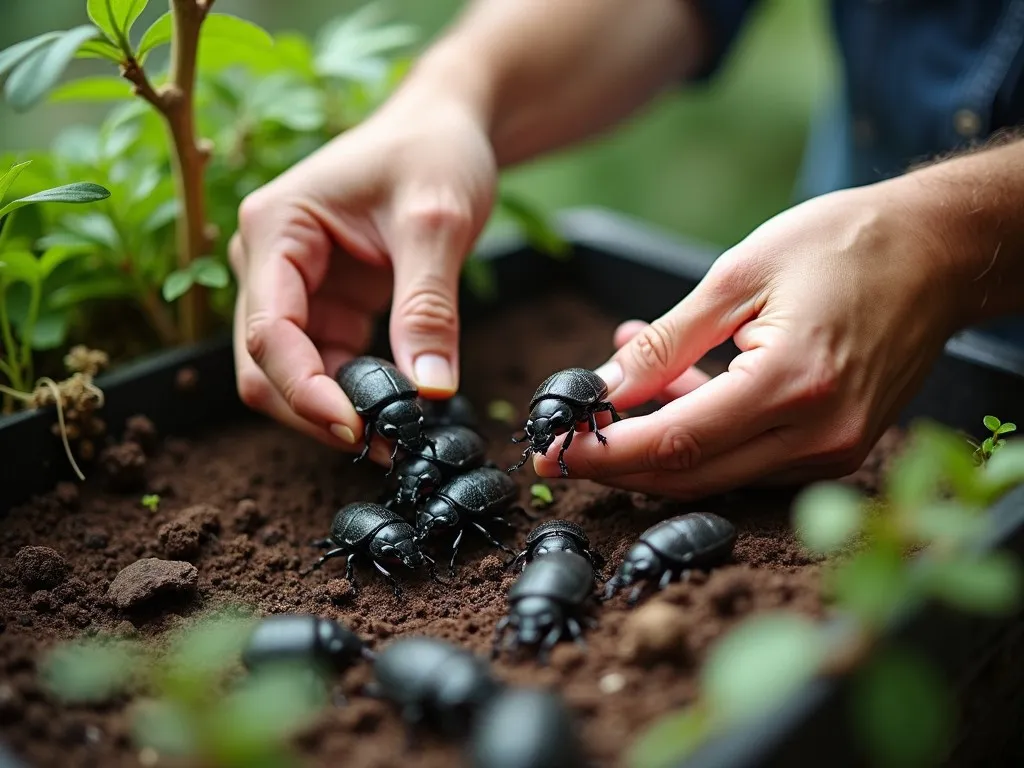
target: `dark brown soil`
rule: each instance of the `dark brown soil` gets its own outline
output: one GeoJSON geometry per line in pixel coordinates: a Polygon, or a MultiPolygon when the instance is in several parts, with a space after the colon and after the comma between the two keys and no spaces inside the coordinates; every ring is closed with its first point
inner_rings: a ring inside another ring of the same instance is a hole
{"type": "MultiPolygon", "coordinates": [[[[484,542],[466,535],[456,586],[446,588],[419,577],[408,577],[405,600],[399,602],[373,570],[359,567],[361,591],[354,595],[339,559],[305,580],[297,573],[317,556],[308,541],[326,535],[333,513],[344,503],[378,496],[382,469],[360,465],[273,424],[258,422],[220,429],[195,442],[172,438],[157,443],[144,422],[131,425],[136,443],[123,444],[105,453],[106,478],[94,477],[78,492],[68,486],[9,513],[0,535],[0,736],[36,766],[138,765],[123,703],[97,708],[59,706],[38,686],[34,670],[41,653],[60,640],[98,631],[154,638],[220,605],[244,603],[262,613],[311,612],[342,620],[380,649],[394,636],[421,633],[446,639],[487,654],[496,621],[505,613],[504,595],[514,579],[484,542]],[[139,564],[111,593],[111,584],[122,570],[145,557],[180,562],[139,564]],[[162,496],[155,513],[139,503],[142,492],[162,496]],[[190,586],[193,565],[199,574],[194,591],[190,586]]],[[[670,587],[659,599],[631,612],[620,597],[601,607],[585,653],[570,643],[559,646],[546,670],[527,658],[496,662],[496,673],[509,681],[557,686],[581,720],[586,744],[601,764],[612,765],[634,738],[660,715],[693,699],[696,671],[710,643],[749,613],[784,606],[817,616],[822,614],[817,567],[803,554],[789,532],[788,494],[739,493],[692,506],[607,489],[586,481],[550,481],[556,502],[542,514],[578,521],[614,567],[639,532],[666,517],[701,508],[732,518],[740,531],[733,562],[705,577],[670,587]]],[[[522,411],[538,382],[552,371],[570,365],[594,366],[606,360],[615,322],[574,298],[507,313],[464,334],[465,393],[485,412],[488,401],[505,399],[522,411]]],[[[406,753],[401,722],[385,705],[358,695],[370,672],[366,666],[349,671],[340,681],[349,703],[331,710],[299,744],[313,766],[450,766],[458,762],[458,748],[427,736],[415,752],[406,753]]],[[[509,442],[511,425],[487,422],[492,458],[504,467],[515,460],[520,450],[509,442]]],[[[535,477],[528,468],[516,475],[526,505],[535,477]]],[[[873,457],[857,480],[873,485],[879,460],[873,457]]],[[[520,548],[529,528],[521,524],[511,547],[520,548]]]]}

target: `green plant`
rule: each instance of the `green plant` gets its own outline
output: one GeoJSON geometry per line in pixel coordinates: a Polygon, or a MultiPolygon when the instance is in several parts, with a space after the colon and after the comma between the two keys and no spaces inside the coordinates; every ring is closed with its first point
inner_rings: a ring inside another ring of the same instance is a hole
{"type": "Polygon", "coordinates": [[[986,415],[983,420],[985,428],[990,431],[991,435],[980,442],[971,437],[967,438],[969,443],[975,448],[974,457],[978,464],[985,464],[998,449],[1004,445],[1006,441],[1002,436],[1016,431],[1016,425],[1012,423],[1003,423],[996,416],[986,415]]]}
{"type": "Polygon", "coordinates": [[[553,494],[549,486],[543,483],[531,484],[530,490],[531,494],[531,506],[538,508],[545,508],[551,505],[554,501],[553,494]]]}
{"type": "Polygon", "coordinates": [[[318,670],[306,665],[285,664],[243,676],[238,675],[238,658],[251,626],[250,619],[233,610],[206,617],[190,629],[174,634],[165,654],[141,643],[124,640],[83,640],[56,647],[39,667],[45,688],[67,703],[95,703],[131,693],[139,693],[132,707],[132,736],[137,746],[171,758],[177,757],[214,768],[294,766],[287,742],[296,732],[310,723],[326,704],[326,688],[318,670]]]}
{"type": "Polygon", "coordinates": [[[488,417],[493,420],[509,424],[514,424],[516,417],[516,409],[511,403],[505,400],[494,400],[488,403],[487,408],[488,417]]]}
{"type": "Polygon", "coordinates": [[[145,494],[140,501],[141,505],[152,512],[156,512],[158,510],[161,499],[159,495],[155,494],[145,494]]]}
{"type": "MultiPolygon", "coordinates": [[[[941,755],[953,730],[954,700],[948,684],[933,667],[898,645],[885,640],[884,632],[896,616],[928,600],[938,600],[959,611],[999,615],[1014,611],[1020,603],[1024,581],[1020,562],[1005,552],[982,553],[976,545],[986,529],[985,509],[1005,492],[1024,481],[1024,444],[1008,443],[979,466],[968,445],[952,431],[928,422],[913,427],[909,445],[887,476],[883,497],[869,500],[847,485],[826,482],[808,487],[797,497],[793,511],[794,528],[805,548],[826,558],[825,586],[838,615],[846,622],[829,628],[787,611],[760,613],[746,619],[716,642],[701,670],[699,699],[687,709],[669,715],[640,738],[631,752],[631,765],[641,768],[673,765],[711,738],[772,710],[785,696],[818,674],[847,674],[852,677],[852,717],[858,732],[878,764],[928,765],[941,755]],[[922,547],[926,553],[918,559],[908,556],[922,547]]],[[[1000,426],[988,418],[985,425],[995,433],[1000,426]]]]}

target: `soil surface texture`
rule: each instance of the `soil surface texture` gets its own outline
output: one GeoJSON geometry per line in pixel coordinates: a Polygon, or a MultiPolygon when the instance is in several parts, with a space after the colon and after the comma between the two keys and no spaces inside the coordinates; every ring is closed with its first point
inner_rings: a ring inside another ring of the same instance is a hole
{"type": "MultiPolygon", "coordinates": [[[[399,573],[406,593],[399,600],[366,560],[356,565],[358,592],[343,577],[346,562],[340,557],[304,579],[299,573],[320,554],[308,542],[327,535],[335,511],[346,502],[378,499],[384,469],[336,453],[286,429],[258,419],[189,439],[153,435],[143,419],[136,419],[128,441],[110,446],[82,489],[67,485],[8,514],[0,529],[0,740],[32,766],[133,766],[141,763],[131,740],[125,700],[97,707],[62,707],[39,685],[35,668],[43,653],[59,641],[97,632],[156,639],[220,606],[243,603],[261,614],[305,612],[341,620],[379,650],[395,637],[416,634],[435,635],[487,656],[496,624],[506,611],[505,595],[517,576],[502,567],[508,557],[469,531],[464,538],[453,583],[444,587],[419,574],[399,573]],[[140,504],[142,493],[161,496],[157,511],[140,504]]],[[[583,526],[612,571],[641,531],[668,517],[692,511],[710,510],[734,521],[739,534],[729,563],[627,607],[625,592],[594,610],[597,626],[585,632],[586,649],[562,642],[545,669],[529,656],[502,656],[493,664],[496,676],[513,683],[556,687],[578,719],[586,747],[598,765],[620,765],[629,744],[658,717],[693,700],[697,669],[714,640],[752,612],[783,607],[822,617],[818,565],[803,553],[789,531],[791,492],[740,492],[694,504],[673,502],[570,479],[548,481],[555,503],[534,513],[545,519],[566,518],[583,526]]],[[[514,464],[522,450],[508,439],[521,428],[533,390],[551,372],[570,366],[594,367],[607,359],[616,322],[588,304],[569,297],[503,312],[463,333],[463,392],[476,404],[489,444],[489,455],[501,468],[514,464]],[[517,424],[488,420],[487,403],[500,399],[515,405],[517,424]]],[[[460,762],[461,747],[426,732],[414,751],[406,751],[403,723],[387,704],[360,695],[372,671],[365,663],[337,678],[347,702],[333,707],[296,744],[313,766],[447,768],[460,762]]],[[[880,467],[900,441],[890,433],[852,482],[873,488],[880,467]]],[[[513,475],[521,489],[520,502],[530,510],[530,485],[538,481],[529,465],[513,475]]],[[[516,530],[503,538],[518,553],[533,524],[513,516],[516,530]]],[[[437,562],[447,564],[447,549],[436,548],[437,562]]],[[[584,431],[576,440],[595,439],[584,431]]]]}

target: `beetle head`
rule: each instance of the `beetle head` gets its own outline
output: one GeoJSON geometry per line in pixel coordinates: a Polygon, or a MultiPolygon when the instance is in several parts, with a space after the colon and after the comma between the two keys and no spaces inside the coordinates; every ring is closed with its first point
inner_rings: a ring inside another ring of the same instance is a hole
{"type": "Polygon", "coordinates": [[[510,616],[512,624],[516,632],[518,642],[528,645],[539,643],[553,629],[561,624],[563,620],[562,610],[556,602],[546,597],[536,596],[525,597],[517,602],[510,616]]]}
{"type": "Polygon", "coordinates": [[[659,557],[649,546],[642,542],[637,542],[627,553],[621,565],[617,576],[622,586],[627,586],[637,581],[656,578],[660,575],[663,566],[659,557]]]}
{"type": "Polygon", "coordinates": [[[541,400],[535,405],[525,426],[525,430],[534,452],[544,455],[550,447],[556,436],[566,432],[573,425],[574,419],[572,408],[566,403],[556,398],[546,398],[541,400]]]}
{"type": "Polygon", "coordinates": [[[415,457],[403,463],[398,475],[398,487],[396,491],[396,501],[401,504],[415,504],[435,491],[440,485],[443,479],[440,470],[425,458],[415,457]]]}
{"type": "Polygon", "coordinates": [[[423,432],[423,416],[419,405],[413,400],[400,400],[386,406],[380,413],[377,420],[377,431],[388,440],[396,441],[405,448],[416,451],[423,449],[429,442],[423,432]]]}
{"type": "Polygon", "coordinates": [[[432,496],[427,499],[418,510],[416,520],[417,540],[424,539],[437,530],[454,528],[459,524],[459,517],[457,511],[444,499],[437,496],[432,496]]]}

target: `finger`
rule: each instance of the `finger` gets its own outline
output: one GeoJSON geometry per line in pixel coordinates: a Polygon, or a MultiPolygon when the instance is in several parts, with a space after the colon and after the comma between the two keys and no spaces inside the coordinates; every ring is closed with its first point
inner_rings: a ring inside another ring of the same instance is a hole
{"type": "Polygon", "coordinates": [[[309,315],[309,295],[318,289],[327,272],[332,246],[323,229],[303,211],[286,211],[283,218],[264,220],[249,233],[243,233],[248,261],[245,289],[246,312],[244,342],[246,350],[292,411],[305,420],[326,426],[346,440],[357,433],[362,424],[353,407],[335,381],[326,375],[322,358],[306,331],[309,315]]]}
{"type": "Polygon", "coordinates": [[[469,209],[457,201],[439,196],[399,208],[405,211],[405,218],[398,225],[392,247],[392,260],[394,267],[394,299],[391,316],[390,330],[394,360],[400,369],[411,373],[422,395],[429,397],[448,397],[458,389],[458,347],[459,337],[457,299],[460,270],[471,235],[469,209]]]}
{"type": "Polygon", "coordinates": [[[610,397],[619,408],[628,409],[652,399],[699,360],[711,349],[728,339],[741,324],[753,316],[755,307],[759,300],[759,279],[751,270],[740,267],[737,257],[725,253],[716,263],[697,287],[671,310],[637,332],[635,336],[615,353],[597,372],[608,384],[610,397]]]}
{"type": "MultiPolygon", "coordinates": [[[[710,380],[711,376],[695,365],[687,370],[676,379],[667,385],[663,391],[653,397],[654,400],[665,403],[683,396],[710,380]]],[[[616,330],[614,336],[614,343],[617,348],[621,348],[631,340],[649,324],[644,321],[634,320],[623,322],[616,330]]]]}
{"type": "MultiPolygon", "coordinates": [[[[738,356],[730,370],[651,414],[622,420],[602,430],[607,440],[604,444],[585,432],[574,437],[566,456],[571,456],[571,474],[576,477],[594,478],[643,472],[686,472],[697,468],[719,455],[736,448],[759,434],[784,423],[786,415],[768,356],[759,348],[738,356]]],[[[564,435],[548,449],[546,456],[534,455],[534,470],[542,477],[557,477],[560,473],[556,457],[564,442],[564,435]]]]}
{"type": "Polygon", "coordinates": [[[733,490],[788,468],[792,463],[793,438],[788,428],[767,430],[735,450],[724,453],[702,465],[697,472],[648,472],[604,477],[596,481],[610,487],[689,501],[699,499],[733,490]]]}
{"type": "MultiPolygon", "coordinates": [[[[326,347],[345,349],[355,352],[360,352],[367,348],[372,338],[374,327],[374,320],[370,315],[349,305],[315,296],[310,300],[309,319],[306,330],[307,334],[323,354],[326,347]]],[[[325,366],[326,374],[331,375],[330,366],[325,366]]]]}

